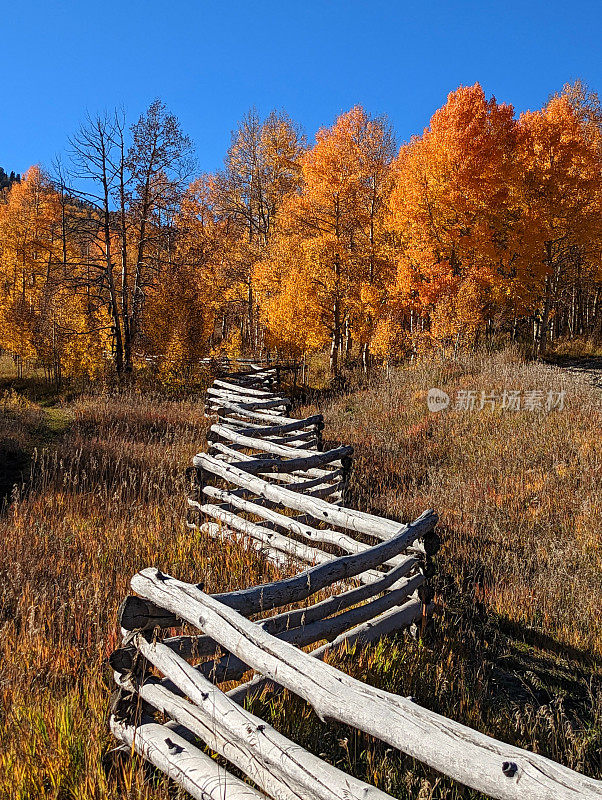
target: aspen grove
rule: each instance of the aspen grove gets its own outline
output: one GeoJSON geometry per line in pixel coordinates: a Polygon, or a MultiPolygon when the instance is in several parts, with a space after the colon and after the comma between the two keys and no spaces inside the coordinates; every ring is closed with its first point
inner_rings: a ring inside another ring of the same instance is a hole
{"type": "Polygon", "coordinates": [[[0,191],[0,343],[21,372],[29,364],[45,370],[49,380],[94,379],[111,374],[123,382],[148,367],[163,381],[186,380],[206,356],[274,353],[295,357],[328,350],[333,375],[347,362],[399,361],[430,348],[466,348],[484,341],[520,341],[537,356],[559,339],[583,336],[602,341],[602,109],[596,95],[579,82],[566,86],[541,109],[516,116],[513,107],[488,98],[479,84],[454,90],[423,132],[398,148],[389,122],[356,106],[318,133],[312,146],[286,113],[273,111],[264,119],[252,108],[234,132],[221,171],[195,176],[192,146],[176,118],[158,100],[131,126],[121,111],[88,118],[72,138],[64,160],[47,173],[36,165],[0,191]]]}

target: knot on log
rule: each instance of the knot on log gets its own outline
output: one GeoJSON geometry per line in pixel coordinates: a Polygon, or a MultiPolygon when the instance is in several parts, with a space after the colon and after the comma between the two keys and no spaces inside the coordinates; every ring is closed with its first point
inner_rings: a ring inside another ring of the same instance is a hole
{"type": "Polygon", "coordinates": [[[170,738],[165,738],[165,742],[168,748],[172,753],[177,754],[183,752],[184,748],[181,746],[173,742],[170,738]]]}
{"type": "Polygon", "coordinates": [[[502,765],[502,773],[507,777],[514,777],[518,770],[518,766],[515,762],[509,761],[505,761],[502,765]]]}

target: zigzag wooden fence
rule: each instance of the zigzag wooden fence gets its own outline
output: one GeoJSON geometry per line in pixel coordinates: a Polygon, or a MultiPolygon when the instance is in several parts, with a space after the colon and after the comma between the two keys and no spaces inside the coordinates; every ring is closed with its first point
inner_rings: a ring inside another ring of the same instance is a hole
{"type": "Polygon", "coordinates": [[[217,419],[210,429],[209,452],[194,457],[188,524],[218,538],[241,535],[277,564],[307,563],[305,571],[280,581],[218,595],[205,595],[201,585],[184,583],[154,568],[144,569],[130,581],[136,595],[126,598],[119,612],[124,644],[110,657],[118,687],[109,724],[117,739],[143,756],[199,800],[238,800],[268,796],[277,800],[382,800],[390,796],[319,759],[243,708],[245,697],[264,689],[287,688],[311,704],[320,717],[352,725],[466,785],[500,800],[568,800],[602,798],[602,784],[541,756],[505,744],[419,706],[412,700],[365,685],[320,660],[330,648],[357,641],[369,642],[425,619],[430,610],[432,557],[437,550],[436,515],[429,510],[408,526],[343,506],[352,456],[351,447],[322,450],[323,417],[292,418],[290,401],[276,392],[280,370],[270,365],[226,363],[227,374],[215,381],[207,396],[207,411],[217,419]],[[203,750],[219,754],[255,784],[256,788],[231,774],[203,750]],[[225,693],[214,684],[242,679],[252,669],[257,675],[225,693]],[[306,601],[320,590],[338,587],[338,593],[310,605],[306,601]],[[176,632],[184,625],[193,626],[199,633],[176,632]],[[327,641],[309,653],[299,648],[327,641]]]}

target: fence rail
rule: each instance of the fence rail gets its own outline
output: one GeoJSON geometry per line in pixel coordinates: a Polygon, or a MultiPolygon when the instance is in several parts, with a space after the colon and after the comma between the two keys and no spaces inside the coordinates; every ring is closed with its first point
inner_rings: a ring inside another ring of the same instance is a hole
{"type": "Polygon", "coordinates": [[[199,584],[184,583],[154,567],[142,570],[130,580],[134,594],[124,600],[119,615],[124,644],[110,656],[117,685],[110,722],[114,736],[167,774],[195,798],[225,800],[271,797],[277,800],[385,800],[389,795],[343,772],[309,752],[242,707],[246,698],[260,691],[285,688],[307,701],[321,718],[351,725],[471,788],[501,800],[602,800],[602,784],[541,756],[501,742],[422,707],[413,700],[380,690],[354,679],[321,660],[330,649],[358,641],[366,643],[425,620],[431,611],[433,558],[439,547],[436,513],[429,510],[407,525],[344,506],[353,453],[349,446],[322,450],[322,415],[293,419],[289,400],[277,392],[282,367],[267,364],[221,362],[221,373],[207,395],[207,412],[216,418],[208,435],[208,453],[198,453],[192,461],[188,525],[217,538],[242,538],[279,565],[302,564],[302,571],[284,579],[223,594],[207,595],[199,584]],[[245,774],[254,787],[231,774],[203,751],[205,746],[245,774]],[[306,602],[325,588],[334,593],[318,602],[306,602]],[[243,680],[225,693],[217,684],[243,680]],[[165,721],[158,724],[154,713],[161,712],[165,721]],[[318,645],[308,653],[299,648],[318,645]],[[199,633],[183,632],[190,625],[199,633]]]}

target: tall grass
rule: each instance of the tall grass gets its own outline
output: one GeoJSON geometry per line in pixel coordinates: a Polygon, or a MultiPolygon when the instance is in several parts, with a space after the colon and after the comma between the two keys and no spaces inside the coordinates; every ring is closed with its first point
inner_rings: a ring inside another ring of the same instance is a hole
{"type": "Polygon", "coordinates": [[[203,441],[206,427],[201,402],[166,402],[157,397],[132,394],[83,398],[71,406],[72,424],[56,449],[33,454],[31,485],[16,498],[0,522],[0,794],[10,798],[80,798],[167,797],[167,788],[145,783],[143,770],[106,756],[113,745],[106,731],[106,713],[113,684],[105,660],[117,644],[116,616],[119,603],[128,592],[129,578],[141,568],[153,563],[186,579],[203,579],[210,590],[241,587],[250,578],[260,581],[270,579],[274,573],[253,552],[238,546],[211,548],[184,527],[186,489],[183,470],[203,441]]]}
{"type": "Polygon", "coordinates": [[[602,619],[598,611],[602,594],[602,480],[600,434],[602,393],[562,371],[543,365],[523,363],[510,353],[441,365],[422,363],[397,372],[374,389],[356,393],[332,405],[327,414],[327,432],[356,446],[352,490],[353,503],[380,513],[404,518],[416,516],[425,507],[434,507],[440,515],[445,548],[440,560],[449,583],[458,591],[466,590],[500,615],[596,656],[602,656],[602,619]],[[524,400],[528,391],[565,392],[564,410],[504,410],[498,401],[479,410],[481,392],[501,396],[504,390],[520,391],[524,400]],[[430,387],[443,388],[452,399],[448,410],[433,413],[427,409],[426,394],[430,387]],[[455,409],[454,400],[460,390],[476,390],[477,402],[473,411],[455,409]]]}
{"type": "MultiPolygon", "coordinates": [[[[427,412],[424,392],[433,385],[445,389],[560,388],[561,374],[506,356],[443,365],[423,363],[399,370],[380,384],[333,401],[326,410],[327,436],[356,445],[352,500],[360,507],[407,520],[431,505],[440,513],[445,545],[439,559],[439,608],[433,632],[420,644],[402,637],[331,656],[335,663],[357,677],[396,692],[413,695],[420,703],[510,742],[529,747],[594,775],[602,776],[601,625],[596,611],[600,603],[600,491],[599,404],[593,389],[568,378],[565,412],[427,412]]],[[[142,798],[166,800],[174,789],[134,759],[118,757],[105,725],[112,682],[105,660],[117,643],[116,612],[133,573],[151,564],[186,580],[203,580],[208,591],[223,591],[271,579],[281,574],[241,544],[218,543],[185,529],[185,468],[205,440],[202,400],[176,401],[134,393],[80,398],[60,413],[72,421],[51,448],[33,455],[31,484],[16,495],[0,521],[0,795],[17,800],[40,798],[142,798]]],[[[322,724],[305,704],[285,694],[277,699],[256,699],[252,706],[293,738],[338,765],[401,798],[469,798],[478,797],[349,728],[322,724]]],[[[20,436],[45,424],[42,411],[13,399],[3,418],[23,425],[20,436]]]]}

